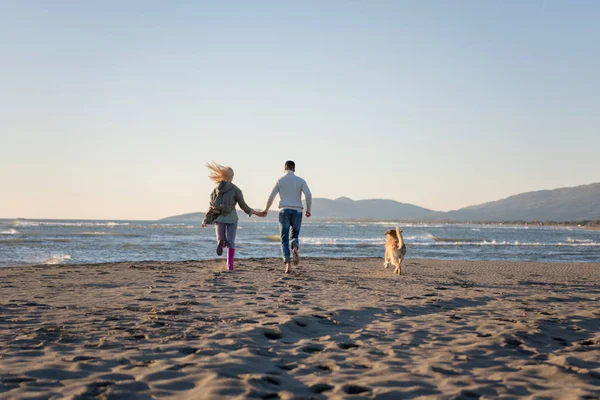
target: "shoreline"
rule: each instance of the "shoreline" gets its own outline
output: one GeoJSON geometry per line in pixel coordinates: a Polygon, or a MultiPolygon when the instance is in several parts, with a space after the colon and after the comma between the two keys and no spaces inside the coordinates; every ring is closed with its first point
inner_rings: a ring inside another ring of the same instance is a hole
{"type": "Polygon", "coordinates": [[[145,399],[157,397],[183,398],[398,398],[427,396],[435,398],[545,396],[549,398],[600,397],[600,263],[559,263],[407,259],[399,277],[383,267],[381,258],[314,258],[303,258],[299,267],[286,276],[279,258],[239,259],[233,273],[224,272],[225,260],[42,265],[0,268],[0,399],[33,396],[55,398],[95,397],[145,399]]]}
{"type": "MultiPolygon", "coordinates": [[[[182,260],[178,261],[162,260],[117,261],[111,262],[85,263],[29,264],[21,264],[4,266],[0,266],[0,270],[7,269],[63,267],[116,267],[120,265],[141,264],[156,264],[165,266],[170,265],[176,266],[179,264],[189,265],[198,263],[225,262],[224,258],[213,257],[215,258],[182,260]]],[[[596,262],[584,261],[522,261],[497,259],[489,260],[450,259],[444,258],[412,258],[410,259],[405,259],[405,262],[415,261],[416,262],[437,262],[482,263],[531,264],[546,264],[553,265],[562,264],[585,265],[600,265],[600,261],[596,262]]],[[[329,257],[307,256],[302,259],[310,261],[326,260],[337,261],[348,261],[357,260],[373,262],[379,261],[383,264],[383,257],[361,256],[346,257],[342,256],[338,257],[329,257]]],[[[236,262],[242,262],[247,261],[256,262],[263,261],[279,265],[283,265],[283,261],[277,257],[245,257],[241,256],[236,258],[236,262]]]]}

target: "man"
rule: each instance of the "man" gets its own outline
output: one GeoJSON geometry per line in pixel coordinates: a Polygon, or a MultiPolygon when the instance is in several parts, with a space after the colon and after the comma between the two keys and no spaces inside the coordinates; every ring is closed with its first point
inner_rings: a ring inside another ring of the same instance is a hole
{"type": "Polygon", "coordinates": [[[295,163],[292,161],[286,161],[284,169],[285,175],[278,179],[269,197],[263,213],[267,213],[274,200],[278,193],[280,198],[279,207],[279,221],[282,251],[286,275],[290,270],[290,240],[294,265],[298,265],[299,261],[299,236],[302,219],[303,204],[301,198],[302,193],[304,193],[306,204],[306,210],[305,214],[308,219],[311,215],[312,195],[305,180],[295,175],[295,163]],[[290,228],[291,230],[291,241],[290,238],[290,228]]]}

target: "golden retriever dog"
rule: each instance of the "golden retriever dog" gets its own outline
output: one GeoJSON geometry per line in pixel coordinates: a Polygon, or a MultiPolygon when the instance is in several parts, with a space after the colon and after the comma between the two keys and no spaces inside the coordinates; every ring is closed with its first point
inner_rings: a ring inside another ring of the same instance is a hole
{"type": "Polygon", "coordinates": [[[400,275],[401,273],[401,264],[403,260],[406,253],[406,246],[403,240],[402,233],[396,226],[395,231],[391,229],[385,232],[386,237],[385,252],[385,258],[384,267],[388,268],[391,262],[395,267],[394,273],[400,275]]]}

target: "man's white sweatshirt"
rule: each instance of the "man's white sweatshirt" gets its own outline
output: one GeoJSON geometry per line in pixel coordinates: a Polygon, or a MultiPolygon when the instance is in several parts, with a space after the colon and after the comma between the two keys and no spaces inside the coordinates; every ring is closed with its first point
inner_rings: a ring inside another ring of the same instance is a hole
{"type": "Polygon", "coordinates": [[[303,207],[301,196],[303,192],[304,194],[306,202],[306,211],[311,213],[312,195],[308,186],[305,180],[295,175],[294,171],[288,170],[286,174],[277,180],[270,195],[266,205],[265,210],[268,210],[271,206],[277,194],[280,196],[279,209],[296,209],[302,211],[303,207]]]}

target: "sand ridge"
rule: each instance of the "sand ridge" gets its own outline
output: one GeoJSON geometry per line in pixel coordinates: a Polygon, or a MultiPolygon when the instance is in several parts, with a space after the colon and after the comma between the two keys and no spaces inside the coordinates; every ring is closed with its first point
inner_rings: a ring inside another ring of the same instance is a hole
{"type": "Polygon", "coordinates": [[[407,260],[400,278],[383,269],[382,259],[338,259],[308,258],[291,275],[284,275],[279,259],[241,259],[234,274],[224,271],[223,261],[152,262],[0,268],[0,399],[27,398],[275,398],[505,398],[526,397],[565,398],[600,398],[600,264],[562,264],[424,260],[407,260]]]}

